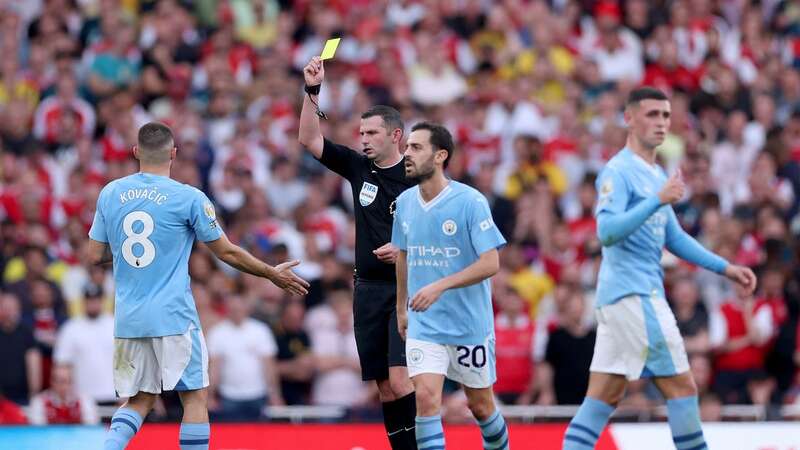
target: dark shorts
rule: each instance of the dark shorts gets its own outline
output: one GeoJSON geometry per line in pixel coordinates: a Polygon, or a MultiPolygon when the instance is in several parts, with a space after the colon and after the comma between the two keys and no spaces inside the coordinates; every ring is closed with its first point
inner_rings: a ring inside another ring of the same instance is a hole
{"type": "Polygon", "coordinates": [[[385,281],[356,280],[354,295],[354,327],[355,335],[362,373],[362,380],[384,380],[389,378],[389,366],[406,366],[405,345],[398,332],[396,309],[396,283],[385,281]]]}

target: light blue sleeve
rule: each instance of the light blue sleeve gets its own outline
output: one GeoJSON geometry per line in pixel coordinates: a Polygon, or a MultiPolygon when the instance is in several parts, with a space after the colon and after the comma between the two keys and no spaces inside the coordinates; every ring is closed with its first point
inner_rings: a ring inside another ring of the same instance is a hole
{"type": "Polygon", "coordinates": [[[108,243],[109,239],[107,234],[106,223],[102,209],[102,205],[104,204],[105,194],[106,190],[104,189],[98,197],[95,214],[89,233],[90,240],[91,239],[98,242],[108,243]]]}
{"type": "Polygon", "coordinates": [[[196,189],[192,189],[192,199],[190,205],[189,218],[189,222],[196,235],[197,239],[203,242],[211,242],[221,238],[223,234],[220,226],[216,218],[215,210],[213,205],[204,193],[196,189]]]}
{"type": "Polygon", "coordinates": [[[665,244],[668,250],[682,259],[711,271],[722,274],[729,264],[725,259],[706,249],[692,237],[682,229],[674,211],[670,206],[666,230],[666,235],[665,244]]]}
{"type": "Polygon", "coordinates": [[[629,210],[626,210],[630,197],[627,185],[618,170],[607,166],[602,172],[596,183],[599,194],[598,203],[596,210],[598,238],[603,246],[612,246],[624,239],[645,223],[648,218],[661,206],[659,198],[655,196],[648,198],[629,210]]]}
{"type": "Polygon", "coordinates": [[[501,248],[506,244],[506,240],[493,221],[490,208],[486,199],[482,194],[476,192],[476,196],[469,200],[465,207],[471,244],[476,254],[480,255],[490,250],[501,248]]]}
{"type": "Polygon", "coordinates": [[[391,242],[394,246],[401,250],[406,251],[407,247],[406,231],[407,225],[403,226],[403,211],[404,211],[402,198],[398,197],[396,201],[396,207],[393,219],[391,242]]]}

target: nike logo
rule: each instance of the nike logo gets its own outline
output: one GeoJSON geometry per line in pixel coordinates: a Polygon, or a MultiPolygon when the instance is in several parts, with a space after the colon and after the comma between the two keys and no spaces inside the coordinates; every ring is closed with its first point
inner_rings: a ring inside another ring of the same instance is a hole
{"type": "Polygon", "coordinates": [[[388,434],[388,436],[392,436],[404,431],[406,432],[415,430],[415,426],[412,426],[414,427],[400,429],[394,432],[390,432],[386,434],[388,434]]]}

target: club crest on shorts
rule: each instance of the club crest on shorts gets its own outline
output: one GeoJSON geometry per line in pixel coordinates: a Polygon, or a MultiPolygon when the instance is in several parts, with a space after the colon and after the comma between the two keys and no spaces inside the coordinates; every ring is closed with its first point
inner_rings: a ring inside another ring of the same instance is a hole
{"type": "Polygon", "coordinates": [[[374,201],[377,196],[378,190],[378,186],[367,182],[364,182],[360,191],[359,197],[359,201],[362,206],[365,207],[369,205],[374,201]]]}
{"type": "Polygon", "coordinates": [[[457,226],[454,220],[450,219],[447,220],[442,223],[442,230],[445,235],[451,236],[455,234],[457,230],[457,226]]]}
{"type": "Polygon", "coordinates": [[[416,365],[420,364],[424,358],[424,354],[423,354],[422,350],[421,350],[417,348],[412,348],[408,354],[408,358],[410,362],[416,365]]]}

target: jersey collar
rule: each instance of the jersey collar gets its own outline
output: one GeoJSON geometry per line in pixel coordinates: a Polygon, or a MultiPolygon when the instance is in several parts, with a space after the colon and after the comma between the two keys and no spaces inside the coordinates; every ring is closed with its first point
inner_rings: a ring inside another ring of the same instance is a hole
{"type": "Polygon", "coordinates": [[[451,185],[452,181],[448,181],[447,186],[436,196],[428,202],[427,202],[422,198],[421,193],[417,186],[417,197],[420,204],[424,211],[428,211],[439,202],[452,190],[451,185]]]}
{"type": "Polygon", "coordinates": [[[649,171],[656,175],[659,175],[658,165],[654,163],[652,164],[648,162],[632,150],[625,146],[625,150],[629,153],[630,158],[647,169],[649,171]]]}

